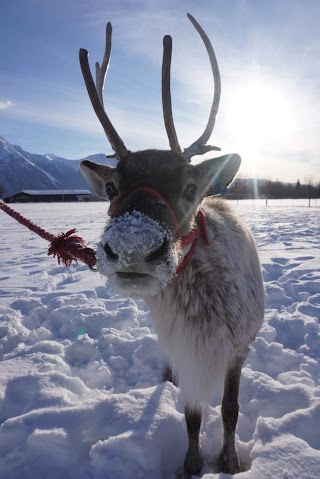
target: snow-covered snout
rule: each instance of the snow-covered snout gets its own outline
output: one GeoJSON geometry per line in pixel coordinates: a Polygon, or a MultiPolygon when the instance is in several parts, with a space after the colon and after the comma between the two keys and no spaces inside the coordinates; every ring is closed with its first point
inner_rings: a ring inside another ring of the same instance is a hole
{"type": "Polygon", "coordinates": [[[97,250],[99,272],[108,277],[110,282],[117,291],[131,295],[148,296],[156,294],[160,289],[166,286],[175,275],[178,262],[178,249],[175,242],[176,232],[175,218],[171,216],[169,207],[158,197],[144,189],[132,193],[120,204],[103,234],[97,250]]]}

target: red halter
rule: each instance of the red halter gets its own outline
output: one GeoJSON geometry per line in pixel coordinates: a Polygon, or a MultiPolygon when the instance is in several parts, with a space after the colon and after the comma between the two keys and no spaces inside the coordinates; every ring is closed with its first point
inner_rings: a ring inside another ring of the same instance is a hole
{"type": "Polygon", "coordinates": [[[111,217],[113,217],[127,198],[133,194],[139,191],[147,192],[165,204],[168,209],[173,220],[178,237],[180,240],[182,248],[189,246],[191,243],[191,248],[185,256],[183,260],[177,268],[176,272],[178,273],[182,271],[189,262],[194,254],[199,239],[201,234],[202,233],[206,243],[208,246],[210,244],[205,213],[202,209],[198,209],[197,217],[200,221],[200,226],[198,226],[185,236],[182,236],[180,230],[181,230],[179,221],[173,209],[168,201],[155,189],[148,187],[139,187],[118,200],[112,212],[111,217]]]}
{"type": "Polygon", "coordinates": [[[189,251],[185,256],[183,260],[178,267],[176,271],[178,273],[187,265],[195,252],[196,246],[202,231],[203,237],[204,235],[205,242],[208,246],[210,243],[208,233],[206,218],[204,211],[200,208],[198,211],[197,218],[200,217],[200,227],[198,226],[193,230],[189,233],[181,238],[181,246],[184,247],[189,246],[187,245],[192,244],[192,245],[189,251]]]}

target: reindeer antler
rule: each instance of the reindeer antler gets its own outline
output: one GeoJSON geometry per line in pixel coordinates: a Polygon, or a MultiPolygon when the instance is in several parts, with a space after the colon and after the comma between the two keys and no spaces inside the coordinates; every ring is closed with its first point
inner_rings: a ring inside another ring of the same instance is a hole
{"type": "MultiPolygon", "coordinates": [[[[215,124],[215,120],[218,110],[221,92],[221,82],[219,70],[215,54],[211,43],[208,37],[202,28],[197,22],[191,14],[187,13],[188,17],[200,35],[204,43],[209,56],[214,80],[214,95],[209,118],[207,125],[202,135],[193,143],[183,151],[182,155],[187,161],[191,161],[191,156],[200,155],[212,150],[220,150],[220,148],[215,146],[206,145],[212,133],[215,124]]],[[[173,120],[170,87],[170,73],[172,46],[172,38],[168,35],[164,37],[164,47],[162,73],[162,94],[163,110],[166,129],[171,149],[181,155],[181,150],[176,133],[173,120]]]]}
{"type": "MultiPolygon", "coordinates": [[[[163,110],[165,125],[171,149],[178,154],[183,156],[187,161],[191,161],[191,156],[200,155],[212,150],[220,150],[220,148],[215,146],[206,145],[212,133],[215,124],[215,120],[218,110],[221,91],[221,82],[219,70],[215,54],[211,43],[208,37],[202,28],[197,22],[192,15],[188,13],[188,17],[201,37],[204,43],[209,56],[214,82],[214,95],[209,118],[206,128],[202,134],[198,139],[182,152],[175,129],[172,113],[172,109],[170,85],[170,77],[172,46],[172,38],[168,35],[165,36],[163,42],[164,48],[163,53],[162,76],[162,96],[163,110]]],[[[81,68],[86,87],[93,107],[107,136],[116,157],[120,159],[125,157],[129,152],[111,122],[104,108],[103,93],[105,79],[109,64],[111,52],[112,27],[110,21],[106,27],[106,43],[104,56],[101,68],[98,62],[96,64],[96,85],[93,80],[88,60],[88,51],[84,49],[80,49],[79,55],[81,68]]]]}
{"type": "Polygon", "coordinates": [[[106,43],[103,61],[101,67],[97,61],[96,66],[96,85],[94,84],[88,60],[88,51],[80,48],[79,55],[80,64],[83,76],[90,99],[95,112],[116,155],[120,159],[126,156],[129,152],[114,127],[104,109],[103,96],[104,83],[109,63],[111,50],[112,26],[109,21],[106,27],[106,43]]]}
{"type": "Polygon", "coordinates": [[[172,112],[171,92],[170,85],[171,58],[172,54],[172,36],[166,35],[163,40],[163,52],[162,75],[162,100],[164,120],[167,133],[171,150],[175,152],[180,155],[182,152],[175,129],[172,112]]]}

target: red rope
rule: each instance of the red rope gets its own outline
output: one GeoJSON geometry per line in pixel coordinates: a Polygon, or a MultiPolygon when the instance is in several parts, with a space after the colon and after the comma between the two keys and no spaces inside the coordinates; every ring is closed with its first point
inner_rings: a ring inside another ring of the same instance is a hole
{"type": "Polygon", "coordinates": [[[96,265],[96,260],[95,251],[91,248],[87,246],[85,240],[75,234],[78,231],[74,228],[66,233],[61,233],[58,235],[53,235],[29,220],[0,200],[0,208],[9,215],[23,225],[46,240],[50,242],[50,245],[48,251],[48,255],[52,255],[58,259],[58,263],[63,263],[67,266],[71,266],[72,261],[78,262],[78,258],[92,268],[96,265]]]}

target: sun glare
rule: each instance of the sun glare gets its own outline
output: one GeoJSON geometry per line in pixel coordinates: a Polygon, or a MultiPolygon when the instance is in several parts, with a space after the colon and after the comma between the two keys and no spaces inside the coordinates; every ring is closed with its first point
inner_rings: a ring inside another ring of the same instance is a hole
{"type": "Polygon", "coordinates": [[[260,159],[265,156],[264,152],[272,146],[288,144],[293,137],[294,116],[289,93],[275,84],[265,81],[257,79],[236,87],[228,98],[228,110],[227,117],[228,127],[232,132],[232,137],[238,149],[246,160],[248,173],[255,175],[260,159]]]}

